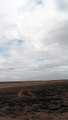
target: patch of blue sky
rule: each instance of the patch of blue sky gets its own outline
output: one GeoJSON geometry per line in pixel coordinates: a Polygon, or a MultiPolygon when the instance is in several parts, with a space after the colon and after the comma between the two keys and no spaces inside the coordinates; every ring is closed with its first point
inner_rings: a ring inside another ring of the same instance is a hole
{"type": "Polygon", "coordinates": [[[3,53],[5,49],[4,48],[0,48],[0,53],[3,53]]]}
{"type": "Polygon", "coordinates": [[[13,39],[15,40],[10,40],[6,43],[0,47],[0,54],[4,56],[5,57],[6,55],[6,58],[9,54],[9,50],[11,49],[11,46],[19,46],[24,45],[24,42],[26,41],[18,39],[13,39]]]}
{"type": "Polygon", "coordinates": [[[25,41],[24,40],[16,39],[12,39],[14,40],[10,40],[7,44],[9,46],[13,45],[18,46],[23,45],[25,41]]]}
{"type": "Polygon", "coordinates": [[[3,47],[0,47],[0,54],[5,57],[9,56],[8,55],[9,47],[5,46],[1,46],[3,47]]]}
{"type": "Polygon", "coordinates": [[[36,61],[39,63],[41,63],[46,60],[45,56],[40,56],[38,57],[37,57],[36,61]]]}

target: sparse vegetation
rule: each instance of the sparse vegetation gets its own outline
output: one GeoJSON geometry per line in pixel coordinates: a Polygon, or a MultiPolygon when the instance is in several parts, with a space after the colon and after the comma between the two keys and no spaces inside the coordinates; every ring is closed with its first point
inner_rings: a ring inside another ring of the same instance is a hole
{"type": "MultiPolygon", "coordinates": [[[[10,89],[11,88],[3,90],[1,88],[0,93],[0,117],[5,116],[12,117],[10,118],[15,118],[15,119],[20,116],[23,115],[28,116],[29,114],[41,112],[43,111],[44,113],[53,114],[58,114],[67,113],[68,111],[68,83],[65,83],[67,84],[61,82],[61,84],[57,83],[58,84],[50,84],[46,85],[46,84],[38,86],[38,85],[36,86],[23,88],[23,87],[14,88],[10,89]],[[19,94],[20,92],[20,96],[19,98],[19,94]]],[[[30,117],[24,117],[26,118],[21,120],[23,120],[27,119],[30,120],[38,120],[40,119],[36,119],[39,117],[36,118],[36,116],[34,116],[30,119],[28,118],[30,117]]],[[[66,120],[65,118],[64,120],[66,120]]]]}

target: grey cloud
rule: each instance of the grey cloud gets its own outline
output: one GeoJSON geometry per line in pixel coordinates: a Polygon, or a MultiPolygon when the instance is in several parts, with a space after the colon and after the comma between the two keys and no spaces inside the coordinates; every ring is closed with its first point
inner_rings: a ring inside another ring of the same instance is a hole
{"type": "Polygon", "coordinates": [[[65,47],[65,48],[68,47],[68,21],[64,21],[64,22],[61,27],[59,25],[59,27],[56,32],[56,30],[53,31],[54,35],[53,37],[54,41],[60,44],[60,46],[65,47]]]}
{"type": "MultiPolygon", "coordinates": [[[[68,22],[66,21],[63,22],[65,23],[61,23],[61,25],[56,26],[54,30],[51,31],[51,35],[50,32],[48,38],[43,40],[43,43],[46,49],[47,45],[49,47],[50,45],[51,49],[45,50],[38,55],[40,55],[41,65],[40,63],[38,67],[34,68],[32,69],[36,71],[41,71],[39,72],[44,71],[46,74],[46,70],[48,75],[48,71],[50,71],[53,77],[52,78],[56,75],[56,77],[57,79],[60,75],[61,79],[63,75],[62,75],[63,73],[65,77],[65,72],[64,72],[66,68],[66,73],[67,71],[68,73],[68,68],[67,70],[68,66],[68,22]],[[42,57],[43,55],[43,59],[42,61],[42,57]]],[[[47,75],[44,75],[44,77],[45,79],[47,75]]],[[[67,73],[66,74],[66,78],[68,77],[67,73]]],[[[37,62],[39,63],[39,61],[37,62]]]]}
{"type": "Polygon", "coordinates": [[[68,12],[68,0],[56,0],[57,2],[57,9],[58,7],[60,11],[61,10],[63,12],[68,12]]]}
{"type": "Polygon", "coordinates": [[[35,79],[38,80],[42,80],[40,79],[45,80],[53,80],[64,79],[68,79],[68,77],[67,73],[63,73],[63,75],[61,71],[61,74],[58,70],[58,72],[53,73],[55,72],[49,73],[47,73],[41,74],[37,76],[36,75],[36,79],[34,76],[34,81],[35,79]]]}
{"type": "Polygon", "coordinates": [[[37,4],[43,4],[43,0],[35,0],[37,4]]]}

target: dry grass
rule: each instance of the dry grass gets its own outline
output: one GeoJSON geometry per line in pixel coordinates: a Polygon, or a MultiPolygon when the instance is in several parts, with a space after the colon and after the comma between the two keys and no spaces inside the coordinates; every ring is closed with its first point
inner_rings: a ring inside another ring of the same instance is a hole
{"type": "Polygon", "coordinates": [[[11,120],[68,120],[68,81],[67,80],[63,81],[50,81],[44,82],[46,81],[32,82],[9,83],[1,83],[0,86],[0,120],[6,120],[4,119],[11,120]]]}

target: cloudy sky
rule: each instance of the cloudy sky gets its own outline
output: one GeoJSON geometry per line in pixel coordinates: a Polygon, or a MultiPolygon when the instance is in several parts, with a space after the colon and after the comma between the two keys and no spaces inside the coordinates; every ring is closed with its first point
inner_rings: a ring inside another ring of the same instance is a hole
{"type": "Polygon", "coordinates": [[[0,0],[0,81],[26,80],[39,80],[58,79],[67,79],[68,77],[68,0],[0,0]]]}

